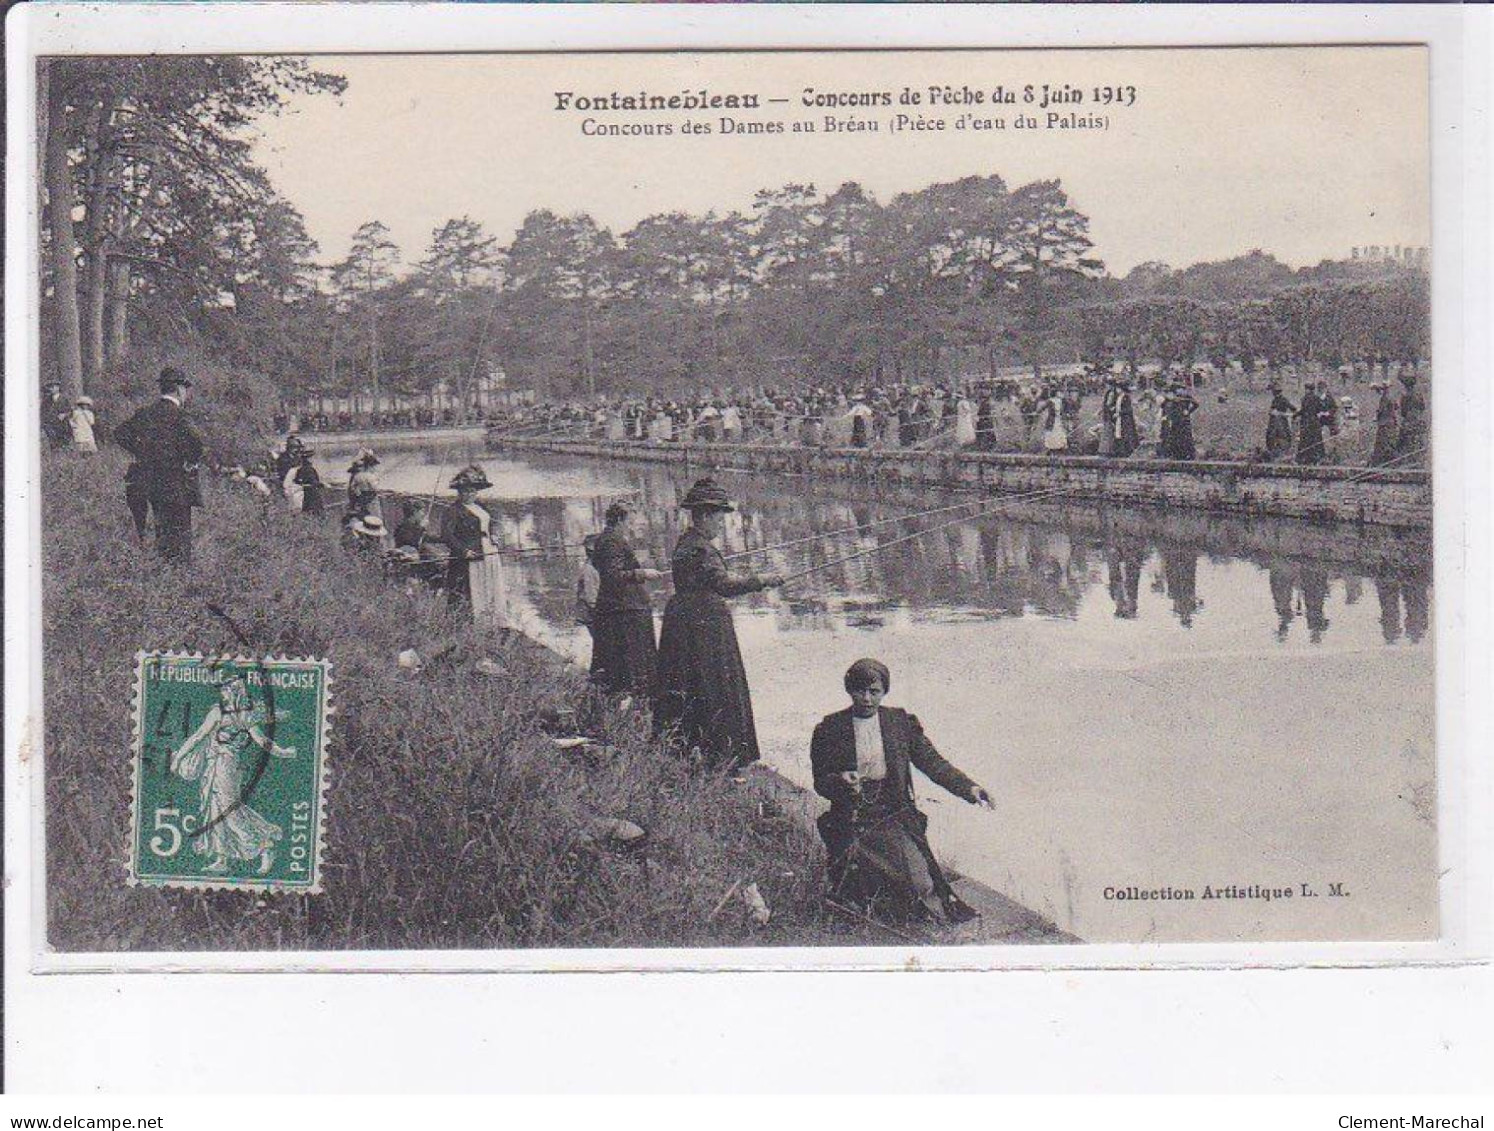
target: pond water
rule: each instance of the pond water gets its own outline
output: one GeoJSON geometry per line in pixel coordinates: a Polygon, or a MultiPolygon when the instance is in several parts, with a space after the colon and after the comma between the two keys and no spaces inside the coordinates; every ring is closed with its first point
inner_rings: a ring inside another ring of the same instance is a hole
{"type": "MultiPolygon", "coordinates": [[[[912,519],[898,517],[973,501],[973,496],[928,489],[896,493],[868,484],[724,473],[718,478],[739,502],[724,540],[727,554],[795,543],[740,558],[733,564],[790,571],[833,563],[781,589],[733,601],[765,762],[797,782],[809,784],[808,736],[821,715],[845,706],[842,672],[858,656],[877,656],[893,671],[888,703],[914,711],[941,752],[987,787],[997,801],[994,814],[967,805],[919,779],[934,848],[960,870],[1001,890],[1088,941],[1407,939],[1437,933],[1430,536],[1382,530],[1223,518],[1184,511],[1011,504],[974,519],[959,509],[912,519]],[[1204,898],[1204,893],[1253,889],[1290,889],[1291,897],[1204,898]]],[[[640,502],[639,556],[664,568],[684,522],[675,505],[699,469],[540,457],[515,460],[450,449],[395,452],[386,457],[385,487],[427,494],[463,463],[477,458],[495,486],[483,496],[508,547],[572,546],[599,527],[607,503],[625,493],[640,502]]],[[[514,626],[585,662],[590,642],[572,619],[577,550],[503,559],[503,616],[514,626]]],[[[667,581],[654,587],[660,614],[669,592],[667,581]]]]}

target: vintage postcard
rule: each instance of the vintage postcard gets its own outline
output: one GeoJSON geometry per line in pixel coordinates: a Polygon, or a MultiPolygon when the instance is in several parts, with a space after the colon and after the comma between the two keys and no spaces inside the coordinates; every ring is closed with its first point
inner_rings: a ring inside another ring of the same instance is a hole
{"type": "Polygon", "coordinates": [[[47,954],[620,951],[804,948],[980,947],[991,964],[1019,945],[1074,962],[1102,944],[1139,944],[1134,963],[1182,944],[1413,944],[1446,937],[1439,836],[1451,782],[1439,776],[1438,601],[1432,475],[1437,401],[1462,394],[1434,349],[1429,52],[1411,44],[1031,50],[384,54],[44,55],[37,64],[37,350],[44,724],[38,735],[47,954]]]}

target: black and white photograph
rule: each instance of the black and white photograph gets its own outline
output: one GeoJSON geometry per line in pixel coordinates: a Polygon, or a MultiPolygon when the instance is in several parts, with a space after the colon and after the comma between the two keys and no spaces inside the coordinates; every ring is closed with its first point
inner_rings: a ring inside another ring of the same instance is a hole
{"type": "Polygon", "coordinates": [[[38,346],[46,949],[57,952],[393,951],[1435,941],[1440,935],[1431,418],[1447,379],[1433,353],[1428,51],[1423,45],[1086,50],[53,56],[37,60],[38,346]],[[318,698],[286,690],[300,663],[319,665],[318,698]]]}

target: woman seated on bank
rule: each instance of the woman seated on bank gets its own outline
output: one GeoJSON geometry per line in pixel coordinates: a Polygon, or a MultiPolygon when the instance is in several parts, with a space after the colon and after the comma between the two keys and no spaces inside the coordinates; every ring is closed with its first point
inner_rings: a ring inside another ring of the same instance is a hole
{"type": "Polygon", "coordinates": [[[813,732],[811,756],[815,790],[831,802],[831,809],[817,820],[827,850],[832,897],[866,906],[872,913],[893,921],[936,919],[957,923],[977,917],[976,912],[956,896],[935,859],[926,837],[927,817],[915,806],[910,766],[914,766],[945,789],[970,803],[993,808],[988,792],[944,759],[927,739],[916,716],[901,709],[880,706],[890,686],[890,670],[876,659],[861,659],[846,672],[844,685],[853,702],[850,708],[826,716],[813,732]]]}

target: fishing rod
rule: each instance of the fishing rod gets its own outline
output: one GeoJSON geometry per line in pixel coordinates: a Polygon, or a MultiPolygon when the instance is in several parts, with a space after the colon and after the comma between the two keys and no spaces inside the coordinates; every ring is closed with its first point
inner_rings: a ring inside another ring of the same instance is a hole
{"type": "MultiPolygon", "coordinates": [[[[859,550],[785,575],[779,584],[784,584],[826,569],[881,552],[893,547],[966,522],[974,522],[991,516],[1000,504],[1017,501],[1011,497],[1003,497],[995,500],[975,514],[958,518],[901,536],[892,540],[859,550]]],[[[1060,495],[1068,493],[1068,488],[1056,488],[1034,494],[1026,501],[1031,501],[1043,495],[1060,495]]]]}
{"type": "MultiPolygon", "coordinates": [[[[844,527],[758,547],[750,548],[724,555],[729,560],[795,546],[845,534],[858,533],[915,519],[981,505],[978,500],[964,500],[960,502],[920,511],[911,512],[852,526],[844,527]]],[[[1000,496],[1003,502],[1029,501],[1033,498],[1050,494],[1056,488],[1040,488],[1027,492],[1017,492],[1000,496]]]]}

